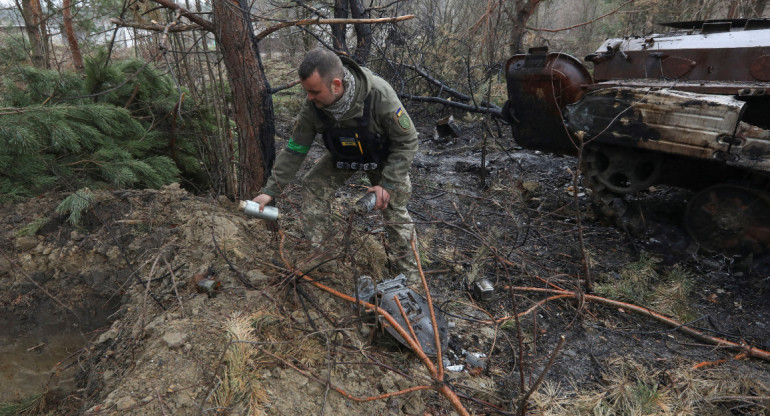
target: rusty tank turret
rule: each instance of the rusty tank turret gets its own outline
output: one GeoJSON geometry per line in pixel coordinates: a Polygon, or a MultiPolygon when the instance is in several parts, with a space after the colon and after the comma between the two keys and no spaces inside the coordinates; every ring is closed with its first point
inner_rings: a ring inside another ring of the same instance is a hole
{"type": "Polygon", "coordinates": [[[651,185],[666,184],[695,190],[685,214],[685,225],[692,237],[706,250],[729,253],[770,251],[770,87],[770,19],[737,19],[667,23],[668,33],[606,40],[595,53],[584,58],[594,66],[593,75],[577,58],[561,53],[549,53],[547,48],[532,48],[525,54],[512,56],[506,64],[508,101],[503,111],[505,118],[511,123],[515,140],[524,148],[575,155],[582,149],[584,175],[593,191],[592,197],[607,214],[624,219],[624,196],[649,189],[651,185]]]}

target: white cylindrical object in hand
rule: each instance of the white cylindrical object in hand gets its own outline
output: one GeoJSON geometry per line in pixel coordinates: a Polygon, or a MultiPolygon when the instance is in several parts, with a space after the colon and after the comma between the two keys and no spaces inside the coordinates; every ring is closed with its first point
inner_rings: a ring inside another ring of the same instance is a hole
{"type": "Polygon", "coordinates": [[[274,221],[278,219],[279,215],[279,211],[276,207],[270,206],[265,206],[262,212],[259,211],[260,204],[253,201],[248,200],[246,201],[240,201],[239,209],[243,211],[247,215],[265,220],[274,221]]]}

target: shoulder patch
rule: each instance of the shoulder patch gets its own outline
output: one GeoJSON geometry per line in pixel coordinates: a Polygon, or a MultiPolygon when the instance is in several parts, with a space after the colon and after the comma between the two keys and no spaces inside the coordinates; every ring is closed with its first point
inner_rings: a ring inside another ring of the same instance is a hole
{"type": "Polygon", "coordinates": [[[395,121],[402,130],[406,131],[410,129],[411,125],[411,121],[409,117],[405,111],[400,107],[395,111],[393,116],[395,121]]]}

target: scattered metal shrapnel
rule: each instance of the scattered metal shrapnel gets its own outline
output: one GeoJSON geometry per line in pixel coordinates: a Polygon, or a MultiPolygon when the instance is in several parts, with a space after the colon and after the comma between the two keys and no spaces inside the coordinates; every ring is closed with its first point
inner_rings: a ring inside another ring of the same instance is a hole
{"type": "Polygon", "coordinates": [[[221,283],[213,279],[204,278],[197,282],[197,289],[198,293],[207,293],[208,297],[212,298],[216,296],[217,292],[221,287],[221,283]]]}
{"type": "Polygon", "coordinates": [[[473,294],[476,299],[484,301],[491,299],[494,294],[494,287],[488,279],[484,278],[480,278],[475,281],[473,285],[473,294]]]}

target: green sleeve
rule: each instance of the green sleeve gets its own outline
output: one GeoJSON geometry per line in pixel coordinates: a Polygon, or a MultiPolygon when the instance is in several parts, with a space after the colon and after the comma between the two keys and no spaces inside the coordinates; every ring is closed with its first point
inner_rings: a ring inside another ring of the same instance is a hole
{"type": "Polygon", "coordinates": [[[270,176],[261,192],[275,197],[280,194],[285,187],[293,180],[306,157],[314,139],[317,131],[317,124],[315,114],[313,109],[309,107],[309,103],[306,101],[299,114],[292,131],[292,135],[289,140],[286,146],[278,155],[270,176]]]}

